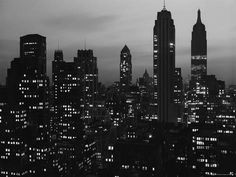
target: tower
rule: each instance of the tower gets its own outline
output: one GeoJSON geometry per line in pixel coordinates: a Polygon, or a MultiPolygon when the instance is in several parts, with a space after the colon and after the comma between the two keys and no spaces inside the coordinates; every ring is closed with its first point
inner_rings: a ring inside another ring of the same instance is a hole
{"type": "Polygon", "coordinates": [[[97,59],[93,54],[93,50],[89,49],[84,49],[86,50],[78,50],[77,53],[77,57],[74,58],[74,62],[77,67],[78,71],[78,78],[77,82],[80,83],[81,90],[81,97],[80,101],[81,101],[80,105],[81,109],[81,117],[85,126],[84,133],[85,133],[84,140],[84,151],[85,153],[83,154],[84,160],[84,170],[87,171],[92,168],[93,163],[95,159],[96,147],[95,137],[92,129],[95,124],[96,105],[96,101],[98,93],[98,76],[97,59]]]}
{"type": "MultiPolygon", "coordinates": [[[[11,116],[13,121],[11,123],[8,119],[9,129],[13,130],[9,139],[13,139],[16,136],[15,144],[19,142],[24,147],[23,151],[25,156],[21,158],[27,164],[24,168],[20,166],[20,170],[33,175],[41,175],[47,172],[48,166],[47,164],[48,142],[49,107],[49,79],[46,75],[46,37],[36,34],[29,34],[20,38],[20,58],[16,58],[12,61],[7,73],[7,85],[6,83],[8,97],[7,101],[9,105],[9,116],[11,116]]],[[[11,151],[14,151],[20,147],[12,147],[11,151]]]]}
{"type": "Polygon", "coordinates": [[[51,126],[52,142],[54,145],[51,150],[54,152],[53,163],[54,168],[58,168],[60,175],[65,176],[71,176],[72,171],[77,172],[81,172],[82,168],[77,166],[82,162],[83,157],[82,157],[83,135],[83,125],[81,117],[81,104],[82,94],[79,71],[80,72],[79,68],[75,62],[68,62],[63,60],[63,51],[57,49],[54,54],[54,61],[52,62],[53,80],[53,109],[52,113],[51,126]]]}
{"type": "Polygon", "coordinates": [[[38,72],[45,74],[46,72],[46,37],[42,36],[38,34],[31,34],[27,35],[20,37],[20,58],[24,58],[24,60],[29,60],[28,62],[28,66],[31,63],[36,63],[37,68],[38,72]]]}
{"type": "Polygon", "coordinates": [[[84,118],[87,123],[91,122],[93,117],[93,112],[95,101],[97,94],[98,76],[97,59],[93,54],[93,50],[89,49],[90,50],[78,50],[77,53],[77,57],[74,58],[74,61],[78,68],[79,72],[80,79],[79,82],[81,85],[83,93],[82,100],[83,98],[82,103],[84,118]]]}
{"type": "Polygon", "coordinates": [[[166,122],[171,121],[172,106],[173,100],[173,84],[175,65],[175,29],[174,22],[171,16],[171,12],[166,10],[165,5],[163,10],[157,14],[157,20],[155,20],[155,25],[153,29],[153,62],[154,96],[154,104],[156,112],[154,119],[158,119],[162,122],[166,122]]]}
{"type": "Polygon", "coordinates": [[[191,85],[194,86],[195,86],[197,81],[200,81],[201,78],[207,74],[207,43],[205,25],[202,23],[201,18],[201,12],[202,11],[198,10],[198,15],[196,24],[193,27],[191,45],[191,85]]]}
{"type": "Polygon", "coordinates": [[[132,81],[132,68],[131,57],[132,57],[129,49],[126,44],[121,51],[120,58],[120,91],[124,93],[128,92],[130,86],[132,81]]]}

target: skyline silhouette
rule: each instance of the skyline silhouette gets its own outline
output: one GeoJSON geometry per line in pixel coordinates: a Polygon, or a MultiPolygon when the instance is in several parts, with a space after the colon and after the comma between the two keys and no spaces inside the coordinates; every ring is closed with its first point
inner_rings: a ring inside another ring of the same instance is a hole
{"type": "MultiPolygon", "coordinates": [[[[13,3],[8,1],[1,1],[1,19],[3,28],[0,34],[0,46],[2,46],[0,53],[1,59],[1,65],[0,70],[1,74],[0,81],[3,85],[5,82],[6,70],[10,60],[18,55],[18,36],[34,33],[42,34],[48,38],[47,43],[48,48],[47,53],[47,73],[51,73],[51,62],[53,59],[54,50],[58,48],[58,40],[59,42],[59,48],[63,50],[65,61],[71,61],[76,54],[76,50],[84,48],[84,42],[86,39],[87,47],[93,49],[98,59],[98,64],[100,81],[108,85],[115,81],[119,81],[119,57],[120,49],[124,44],[128,45],[133,55],[133,65],[134,69],[133,74],[134,80],[141,76],[146,68],[152,76],[152,39],[151,30],[155,16],[156,11],[162,9],[163,2],[150,1],[147,5],[145,2],[138,2],[134,3],[130,0],[126,2],[125,8],[117,0],[113,3],[103,0],[93,6],[89,6],[92,2],[71,1],[65,4],[63,1],[57,1],[58,6],[56,11],[52,7],[55,3],[53,0],[49,1],[40,1],[36,5],[27,0],[22,1],[13,3]],[[16,14],[14,20],[10,14],[11,10],[16,14]],[[105,63],[110,67],[104,67],[105,63]],[[80,7],[85,7],[79,11],[80,7]],[[26,8],[28,13],[24,13],[26,8]],[[113,74],[109,75],[112,70],[113,74]]],[[[166,8],[171,10],[177,28],[176,33],[176,62],[177,66],[182,68],[184,80],[190,75],[191,51],[191,27],[196,21],[195,10],[201,9],[203,18],[209,33],[208,38],[208,48],[209,74],[216,74],[221,80],[225,80],[227,85],[234,84],[233,66],[235,66],[233,47],[235,48],[234,38],[235,34],[233,19],[234,14],[234,10],[230,10],[234,7],[235,2],[218,0],[213,3],[202,1],[195,2],[191,1],[182,1],[177,4],[172,0],[166,1],[166,8]],[[220,5],[222,13],[217,12],[220,5]],[[224,24],[220,27],[217,20],[224,24]],[[221,68],[220,73],[218,68],[221,68]]]]}
{"type": "MultiPolygon", "coordinates": [[[[105,13],[94,16],[96,12],[74,18],[69,13],[60,17],[46,10],[44,14],[50,13],[53,17],[49,16],[44,23],[53,30],[47,35],[31,30],[34,28],[39,31],[50,30],[38,24],[34,18],[38,11],[34,11],[32,17],[26,14],[35,8],[30,8],[25,12],[24,21],[19,21],[18,33],[27,33],[18,36],[19,44],[18,54],[11,57],[8,65],[4,65],[1,71],[6,67],[6,84],[0,85],[0,176],[9,177],[17,176],[32,177],[133,177],[171,177],[236,176],[236,85],[226,85],[223,66],[217,68],[222,77],[218,77],[211,68],[212,64],[210,59],[212,51],[210,45],[215,46],[209,42],[209,36],[224,26],[223,22],[212,33],[204,15],[212,13],[197,8],[191,28],[191,32],[182,34],[186,37],[191,34],[191,55],[188,59],[192,66],[186,65],[191,72],[189,80],[183,79],[184,73],[180,63],[185,60],[178,60],[178,41],[182,41],[177,36],[178,26],[175,15],[168,4],[171,0],[167,2],[162,0],[162,8],[156,10],[150,32],[141,32],[135,29],[135,24],[125,25],[127,21],[119,24],[119,31],[115,28],[118,21],[122,19],[117,13],[116,17],[105,13]],[[79,35],[84,38],[82,47],[67,46],[73,57],[68,60],[65,50],[58,42],[54,52],[53,60],[47,55],[48,45],[54,43],[52,39],[61,33],[62,45],[68,41],[66,33],[74,37],[70,42],[77,45],[79,35]],[[145,44],[141,39],[143,34],[152,36],[152,45],[145,44]],[[109,48],[111,57],[109,61],[103,58],[109,48]],[[115,63],[115,52],[119,52],[119,62],[115,63]],[[152,51],[151,57],[144,51],[150,47],[152,51]],[[114,79],[116,75],[115,67],[119,67],[118,78],[114,79]],[[128,28],[126,36],[121,32],[124,28],[128,28]],[[152,64],[148,67],[148,57],[152,58],[152,64]],[[134,44],[127,42],[133,39],[134,44]],[[93,42],[88,46],[88,40],[93,42]],[[99,47],[104,50],[96,51],[99,47]],[[135,45],[136,40],[141,43],[135,45]],[[117,46],[113,45],[115,41],[117,46]]],[[[83,3],[84,12],[90,12],[101,4],[91,3],[92,7],[86,10],[87,1],[83,3]]],[[[41,2],[35,3],[19,4],[26,8],[30,5],[40,7],[41,2]]],[[[232,55],[226,54],[219,49],[212,54],[232,55]]],[[[114,4],[110,3],[105,9],[111,10],[114,4]]],[[[151,13],[147,10],[151,3],[147,3],[145,13],[151,13]]],[[[222,40],[219,45],[228,48],[222,40]]],[[[129,20],[131,16],[126,14],[125,20],[129,20]]],[[[227,70],[234,69],[234,65],[230,65],[227,70]]],[[[214,61],[213,66],[222,64],[214,61]]],[[[9,34],[16,30],[9,28],[9,34]]],[[[144,21],[143,29],[150,26],[146,26],[144,21]]],[[[8,34],[5,30],[1,35],[8,34]]],[[[230,40],[235,39],[233,34],[230,40]]],[[[137,2],[140,6],[143,2],[137,2]]],[[[119,4],[117,0],[115,6],[119,4]]],[[[129,7],[129,2],[125,7],[129,7]]],[[[187,21],[183,28],[187,26],[187,21]]],[[[109,0],[100,0],[104,2],[109,0]]]]}

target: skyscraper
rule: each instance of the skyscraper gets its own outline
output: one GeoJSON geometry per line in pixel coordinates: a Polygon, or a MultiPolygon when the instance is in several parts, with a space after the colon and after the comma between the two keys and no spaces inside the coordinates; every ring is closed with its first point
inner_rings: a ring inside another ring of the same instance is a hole
{"type": "Polygon", "coordinates": [[[173,104],[173,84],[175,65],[175,28],[173,19],[171,17],[171,12],[166,10],[165,6],[162,11],[158,12],[157,19],[155,21],[155,25],[153,29],[153,63],[154,69],[153,73],[154,77],[154,105],[158,111],[156,114],[157,118],[162,122],[166,122],[171,121],[172,113],[171,108],[172,110],[173,104]]]}
{"type": "Polygon", "coordinates": [[[85,127],[84,132],[85,130],[84,143],[84,170],[87,171],[91,170],[95,157],[96,145],[94,133],[93,128],[95,120],[95,109],[96,105],[95,104],[95,100],[97,99],[98,91],[98,76],[97,59],[93,54],[93,50],[89,49],[90,50],[78,50],[77,53],[77,57],[74,58],[74,62],[76,65],[79,73],[78,81],[80,84],[82,90],[81,105],[80,103],[81,109],[81,116],[83,120],[85,127]]]}
{"type": "Polygon", "coordinates": [[[191,84],[192,86],[196,85],[196,82],[200,80],[202,76],[206,75],[207,73],[207,43],[205,25],[202,23],[201,18],[201,13],[199,9],[198,11],[198,15],[196,24],[193,27],[192,35],[191,48],[191,84]]]}
{"type": "Polygon", "coordinates": [[[20,37],[20,58],[29,59],[29,62],[27,63],[35,63],[35,67],[36,65],[37,67],[38,72],[46,73],[46,37],[42,36],[38,34],[31,34],[27,35],[20,37]]]}
{"type": "Polygon", "coordinates": [[[82,97],[82,104],[81,106],[83,109],[82,113],[85,120],[85,122],[89,123],[92,121],[93,115],[93,110],[95,102],[96,97],[98,92],[97,88],[98,82],[98,76],[97,59],[93,54],[93,50],[88,49],[90,50],[78,50],[77,53],[77,57],[74,58],[74,61],[79,71],[79,83],[81,84],[83,96],[82,97]]]}
{"type": "MultiPolygon", "coordinates": [[[[7,120],[9,125],[8,129],[10,130],[9,139],[12,139],[14,144],[20,144],[26,148],[18,152],[24,154],[22,157],[27,165],[24,169],[20,169],[22,172],[30,174],[44,174],[47,170],[47,154],[49,150],[47,146],[48,142],[48,132],[49,110],[48,90],[49,84],[49,79],[46,75],[46,37],[36,34],[32,34],[20,37],[20,58],[16,58],[11,62],[11,66],[8,70],[7,77],[7,85],[6,85],[8,94],[9,114],[12,118],[7,120]],[[16,131],[16,128],[20,133],[16,131]],[[17,136],[17,138],[13,138],[17,136]]],[[[12,152],[20,148],[18,146],[10,148],[12,152]]]]}
{"type": "Polygon", "coordinates": [[[132,69],[131,56],[132,58],[129,48],[125,45],[121,51],[120,58],[120,91],[125,93],[126,92],[129,90],[129,86],[131,85],[132,79],[132,69]]]}
{"type": "Polygon", "coordinates": [[[81,82],[80,84],[79,70],[75,62],[67,62],[63,60],[63,52],[60,50],[56,50],[54,54],[53,69],[53,106],[52,129],[51,134],[52,132],[53,137],[52,139],[54,144],[53,148],[54,156],[53,166],[56,167],[62,176],[71,176],[72,171],[75,173],[81,173],[83,156],[82,157],[83,139],[83,125],[81,115],[81,107],[80,101],[82,97],[81,82]]]}

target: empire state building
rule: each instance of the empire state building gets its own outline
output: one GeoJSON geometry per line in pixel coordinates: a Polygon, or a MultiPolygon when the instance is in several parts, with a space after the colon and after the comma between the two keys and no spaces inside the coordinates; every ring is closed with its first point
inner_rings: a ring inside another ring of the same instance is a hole
{"type": "Polygon", "coordinates": [[[156,106],[157,114],[157,119],[161,122],[165,123],[174,120],[174,116],[172,115],[174,111],[172,110],[173,106],[173,83],[174,79],[175,61],[175,27],[174,22],[171,16],[171,12],[167,10],[164,5],[163,11],[157,13],[157,20],[155,20],[155,25],[153,29],[153,66],[154,72],[153,70],[154,76],[153,74],[154,80],[154,105],[156,106]]]}
{"type": "Polygon", "coordinates": [[[191,82],[192,86],[195,86],[196,82],[200,81],[201,77],[207,74],[207,43],[205,25],[202,23],[201,18],[201,13],[199,9],[198,11],[198,15],[196,24],[193,27],[192,35],[191,48],[191,82]]]}

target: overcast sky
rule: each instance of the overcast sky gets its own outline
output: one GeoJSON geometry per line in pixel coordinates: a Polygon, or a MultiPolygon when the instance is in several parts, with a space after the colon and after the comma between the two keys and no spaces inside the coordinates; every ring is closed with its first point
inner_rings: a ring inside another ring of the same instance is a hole
{"type": "MultiPolygon", "coordinates": [[[[99,80],[107,84],[119,79],[119,60],[120,52],[125,44],[130,48],[132,56],[134,81],[143,74],[146,67],[152,76],[152,37],[154,22],[157,16],[157,12],[162,10],[163,6],[163,0],[0,0],[0,82],[5,83],[6,73],[12,59],[19,56],[19,37],[26,34],[37,33],[47,37],[47,47],[48,75],[51,75],[51,62],[53,59],[54,50],[58,48],[58,40],[59,42],[59,48],[63,50],[65,60],[71,61],[76,54],[78,49],[83,49],[86,39],[86,47],[94,50],[94,55],[98,58],[99,80]]],[[[184,79],[190,74],[190,51],[192,27],[195,23],[197,18],[197,10],[201,8],[202,22],[206,25],[208,46],[208,74],[216,74],[218,79],[226,80],[227,85],[232,84],[236,84],[236,77],[234,71],[236,64],[236,23],[235,19],[236,15],[236,0],[166,0],[166,7],[172,14],[176,29],[176,66],[182,67],[184,79]]]]}

